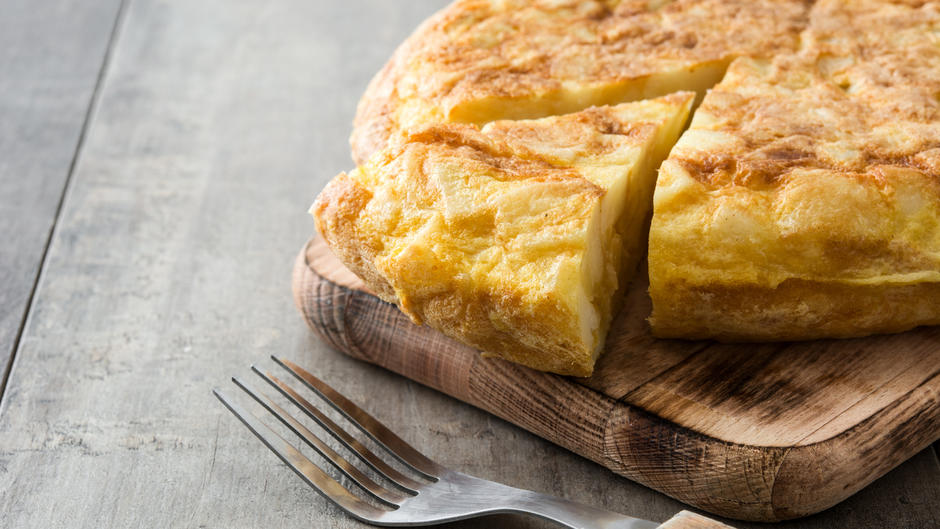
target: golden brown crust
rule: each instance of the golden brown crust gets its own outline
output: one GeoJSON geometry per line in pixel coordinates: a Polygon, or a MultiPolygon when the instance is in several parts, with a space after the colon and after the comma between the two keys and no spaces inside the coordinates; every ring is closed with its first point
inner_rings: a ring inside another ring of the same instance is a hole
{"type": "Polygon", "coordinates": [[[430,122],[470,122],[480,124],[496,119],[533,118],[576,111],[586,107],[659,96],[679,90],[703,90],[718,81],[730,59],[740,55],[765,56],[795,48],[807,17],[808,3],[798,0],[680,0],[672,2],[622,1],[494,1],[466,0],[453,3],[420,26],[371,82],[360,103],[351,140],[354,159],[361,164],[399,130],[430,122]]]}
{"type": "MultiPolygon", "coordinates": [[[[501,357],[544,370],[586,376],[594,365],[590,353],[585,358],[583,345],[559,339],[558,329],[568,329],[578,316],[547,298],[538,296],[526,298],[525,291],[508,282],[504,287],[480,288],[468,272],[471,264],[449,260],[452,250],[432,255],[434,243],[403,241],[401,252],[386,252],[381,242],[399,238],[408,239],[440,220],[426,209],[446,210],[444,195],[432,173],[449,160],[457,164],[455,171],[494,174],[494,179],[532,180],[531,186],[550,189],[569,198],[557,216],[587,221],[587,212],[604,192],[574,171],[552,165],[533,156],[519,157],[505,143],[495,142],[470,125],[431,125],[403,139],[401,145],[372,160],[374,174],[354,179],[343,173],[327,186],[312,209],[322,234],[338,257],[385,300],[395,303],[417,323],[426,323],[484,351],[499,351],[501,357]],[[383,205],[377,202],[368,208],[372,194],[362,182],[369,178],[382,179],[391,174],[409,173],[394,186],[383,186],[385,193],[408,197],[389,218],[379,219],[383,205]]],[[[500,212],[466,211],[468,219],[455,218],[450,221],[452,236],[469,242],[475,237],[490,238],[500,212]]],[[[537,269],[549,274],[553,264],[545,261],[537,269]]],[[[435,239],[444,235],[430,227],[435,239]]]]}
{"type": "Polygon", "coordinates": [[[319,232],[339,259],[368,285],[370,289],[386,301],[392,302],[395,298],[394,290],[376,269],[372,261],[378,250],[374,241],[366,237],[360,237],[356,229],[358,217],[372,197],[371,192],[351,178],[346,173],[342,173],[329,182],[319,195],[310,209],[319,232]]]}
{"type": "Polygon", "coordinates": [[[417,323],[425,323],[489,354],[542,370],[577,376],[589,376],[612,315],[612,294],[625,284],[621,263],[635,263],[635,250],[650,201],[655,164],[662,159],[684,125],[695,94],[687,92],[638,103],[591,109],[575,114],[530,121],[495,122],[483,128],[464,124],[431,124],[402,136],[353,173],[339,175],[320,195],[311,210],[322,234],[338,257],[384,299],[395,303],[417,323]],[[628,214],[624,227],[617,220],[628,214]]]}
{"type": "Polygon", "coordinates": [[[940,27],[938,4],[873,1],[842,2],[824,1],[816,5],[800,51],[768,60],[740,59],[731,65],[724,80],[709,93],[659,174],[650,239],[650,263],[653,329],[658,335],[763,340],[848,336],[900,330],[939,321],[940,306],[919,296],[934,295],[940,282],[940,82],[940,43],[933,28],[940,27]]]}

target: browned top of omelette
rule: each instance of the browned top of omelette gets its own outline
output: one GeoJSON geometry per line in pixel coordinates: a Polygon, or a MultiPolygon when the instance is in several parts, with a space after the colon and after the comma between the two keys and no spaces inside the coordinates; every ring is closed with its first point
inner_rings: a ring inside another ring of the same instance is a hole
{"type": "Polygon", "coordinates": [[[659,172],[649,246],[654,331],[667,327],[671,336],[729,336],[738,339],[788,339],[821,336],[860,335],[879,330],[901,330],[940,319],[936,306],[918,298],[913,289],[940,284],[940,4],[935,2],[843,1],[825,0],[815,5],[799,51],[766,59],[737,58],[722,81],[711,90],[659,172]],[[904,287],[910,296],[881,294],[877,301],[846,303],[838,315],[834,307],[857,292],[901,292],[904,287]],[[717,292],[728,292],[729,302],[709,312],[702,308],[720,298],[717,292]],[[816,285],[792,300],[783,301],[786,292],[808,284],[816,285]],[[708,292],[708,303],[689,302],[697,293],[708,292]],[[766,290],[745,303],[747,288],[766,290]],[[699,307],[680,316],[673,307],[699,307]],[[820,297],[829,287],[833,294],[820,297]]]}
{"type": "Polygon", "coordinates": [[[430,122],[466,122],[480,124],[499,119],[523,119],[576,111],[589,106],[659,96],[679,90],[703,90],[718,81],[729,61],[740,55],[767,56],[794,49],[808,16],[809,3],[796,0],[560,1],[517,0],[497,1],[465,0],[456,2],[421,25],[371,83],[359,106],[351,141],[354,159],[359,163],[384,146],[395,131],[430,122]]]}

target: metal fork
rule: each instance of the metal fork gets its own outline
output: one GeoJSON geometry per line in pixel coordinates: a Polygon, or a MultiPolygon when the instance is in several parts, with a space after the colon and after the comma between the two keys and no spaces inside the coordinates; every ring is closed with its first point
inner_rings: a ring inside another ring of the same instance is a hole
{"type": "Polygon", "coordinates": [[[376,472],[397,486],[398,490],[380,485],[332,449],[270,398],[253,390],[238,377],[231,378],[235,383],[322,456],[384,507],[377,507],[356,495],[333,478],[267,425],[216,389],[212,392],[270,449],[305,481],[322,495],[355,518],[367,523],[386,526],[411,526],[430,525],[498,513],[521,513],[533,515],[573,528],[647,529],[662,528],[718,528],[728,526],[684,510],[663,525],[588,506],[561,498],[509,486],[475,477],[446,468],[424,456],[366,412],[319,379],[290,361],[272,356],[275,361],[421,478],[410,477],[395,469],[344,430],[282,380],[253,366],[252,370],[327,431],[376,472]]]}

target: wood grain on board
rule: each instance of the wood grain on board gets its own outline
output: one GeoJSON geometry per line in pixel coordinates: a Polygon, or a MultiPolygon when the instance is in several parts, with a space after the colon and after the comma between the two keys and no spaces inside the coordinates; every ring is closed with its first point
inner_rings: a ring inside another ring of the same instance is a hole
{"type": "Polygon", "coordinates": [[[591,378],[575,379],[539,372],[499,360],[482,358],[477,352],[428,328],[416,326],[394,307],[361,290],[361,283],[334,260],[322,240],[314,238],[297,259],[294,276],[295,300],[310,325],[331,344],[357,358],[375,363],[493,413],[634,480],[707,511],[731,518],[772,521],[809,515],[838,503],[940,438],[940,327],[924,328],[903,334],[860,339],[768,344],[725,344],[653,339],[644,322],[650,308],[643,280],[632,285],[626,308],[613,325],[607,348],[591,378]]]}
{"type": "Polygon", "coordinates": [[[120,0],[89,2],[82,0],[14,0],[3,2],[0,12],[0,233],[4,237],[0,249],[0,395],[4,387],[4,377],[23,322],[79,143],[119,10],[120,0]]]}
{"type": "Polygon", "coordinates": [[[729,526],[718,521],[697,514],[689,511],[682,511],[659,526],[658,529],[734,529],[729,526]]]}

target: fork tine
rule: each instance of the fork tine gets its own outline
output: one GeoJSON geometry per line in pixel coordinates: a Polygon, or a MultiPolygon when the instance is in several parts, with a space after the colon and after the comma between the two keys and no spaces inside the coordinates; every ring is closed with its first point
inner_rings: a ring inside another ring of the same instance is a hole
{"type": "Polygon", "coordinates": [[[417,493],[423,484],[403,474],[392,467],[353,437],[288,385],[269,373],[262,373],[256,366],[252,366],[253,371],[303,411],[348,448],[359,456],[365,463],[388,479],[408,492],[417,493]]]}
{"type": "Polygon", "coordinates": [[[326,498],[356,518],[368,522],[372,522],[388,512],[373,506],[361,500],[323,471],[288,442],[254,415],[226,397],[217,389],[213,389],[213,394],[271,450],[309,485],[326,498]]]}
{"type": "Polygon", "coordinates": [[[423,455],[391,431],[383,424],[321,380],[295,364],[291,362],[272,355],[273,360],[286,369],[364,432],[404,463],[429,479],[435,480],[437,475],[443,470],[439,465],[423,455]]]}
{"type": "Polygon", "coordinates": [[[249,387],[239,377],[232,377],[233,382],[247,393],[260,404],[340,471],[376,498],[392,506],[399,506],[397,505],[407,497],[400,493],[386,489],[370,478],[323,442],[312,432],[272,400],[249,387]]]}

